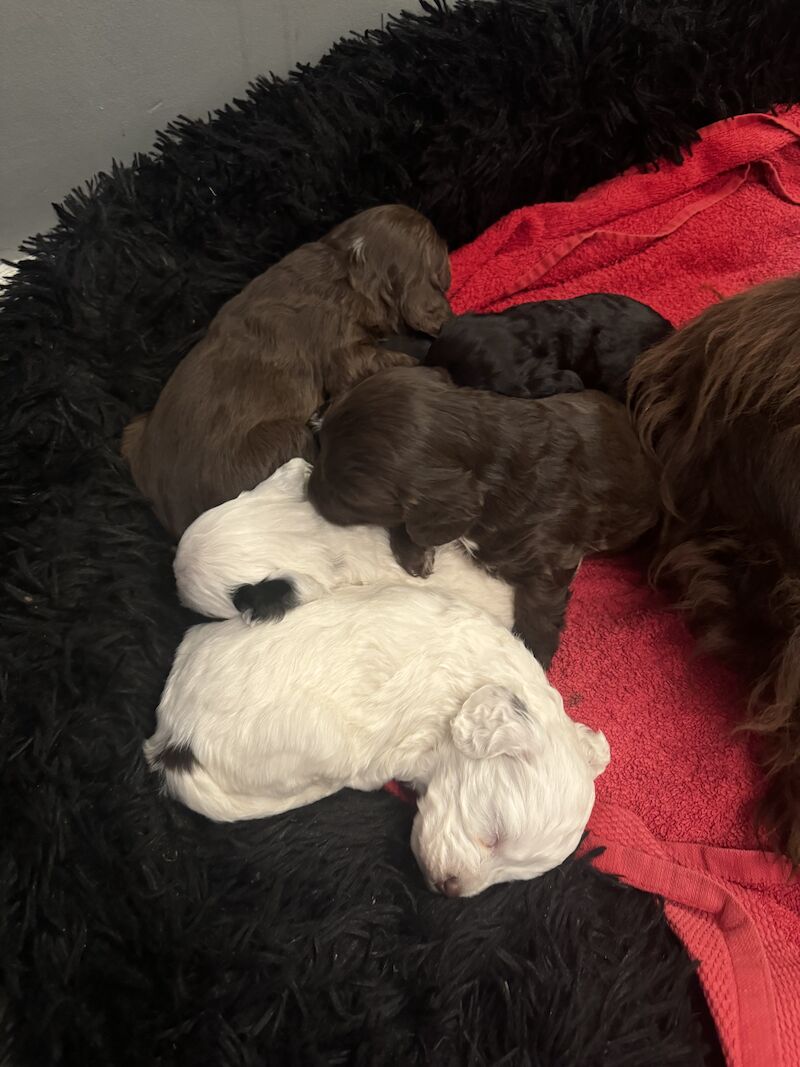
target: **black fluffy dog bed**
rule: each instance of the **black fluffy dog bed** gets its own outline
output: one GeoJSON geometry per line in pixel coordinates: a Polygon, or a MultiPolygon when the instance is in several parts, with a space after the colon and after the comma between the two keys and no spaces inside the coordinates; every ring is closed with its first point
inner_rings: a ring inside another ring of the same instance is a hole
{"type": "Polygon", "coordinates": [[[425,891],[408,849],[411,809],[387,794],[344,794],[280,818],[223,828],[194,817],[161,797],[140,756],[174,649],[188,620],[175,602],[169,545],[117,457],[119,432],[130,415],[150,407],[171,370],[200,335],[219,304],[288,250],[364,206],[398,199],[423,209],[456,247],[517,204],[568,197],[632,164],[677,157],[699,126],[730,114],[800,100],[796,0],[500,0],[402,17],[381,34],[342,43],[321,63],[282,82],[263,81],[208,122],[180,123],[161,137],[155,154],[100,178],[60,206],[58,227],[33,241],[2,304],[1,466],[3,510],[1,892],[4,1037],[14,1065],[470,1064],[635,1067],[697,1064],[715,1053],[692,964],[667,928],[659,903],[573,860],[538,881],[497,887],[470,901],[440,899],[425,891]]]}

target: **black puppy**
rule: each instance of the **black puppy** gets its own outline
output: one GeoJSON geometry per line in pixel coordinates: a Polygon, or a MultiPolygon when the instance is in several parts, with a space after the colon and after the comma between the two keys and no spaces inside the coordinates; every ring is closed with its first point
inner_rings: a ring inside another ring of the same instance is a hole
{"type": "Polygon", "coordinates": [[[420,338],[392,338],[383,343],[394,350],[404,351],[430,366],[444,367],[457,385],[479,388],[514,397],[537,398],[587,389],[600,390],[624,403],[628,376],[637,356],[673,331],[670,323],[647,305],[625,296],[599,293],[568,299],[525,303],[494,314],[465,314],[447,321],[437,338],[428,341],[427,353],[423,355],[425,344],[420,338]]]}

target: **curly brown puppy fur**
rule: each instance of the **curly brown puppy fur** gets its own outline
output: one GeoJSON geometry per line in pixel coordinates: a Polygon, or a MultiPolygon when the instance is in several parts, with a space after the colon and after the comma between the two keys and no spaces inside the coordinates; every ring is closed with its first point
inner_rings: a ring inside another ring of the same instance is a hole
{"type": "Polygon", "coordinates": [[[192,349],[170,377],[152,412],[133,420],[123,434],[122,450],[139,490],[150,499],[162,524],[177,538],[198,514],[258,484],[291,457],[314,458],[315,442],[307,421],[325,402],[380,368],[415,363],[408,355],[377,347],[380,338],[407,330],[436,334],[451,313],[445,295],[451,277],[446,246],[427,219],[406,206],[389,205],[369,209],[340,224],[321,240],[301,246],[257,278],[219,310],[203,340],[192,349]]]}
{"type": "Polygon", "coordinates": [[[800,275],[762,285],[716,304],[643,357],[632,370],[630,393],[633,416],[644,448],[659,465],[663,517],[654,569],[654,579],[672,584],[709,651],[731,656],[748,671],[752,686],[746,728],[761,734],[763,758],[769,778],[761,813],[764,827],[793,862],[800,863],[800,461],[800,275]]]}
{"type": "Polygon", "coordinates": [[[594,391],[529,401],[454,386],[442,369],[395,369],[378,373],[333,405],[322,423],[319,458],[309,481],[309,499],[327,520],[344,525],[363,522],[389,527],[396,558],[411,574],[429,574],[434,547],[463,537],[485,568],[515,586],[515,629],[546,668],[557,649],[573,576],[584,554],[626,549],[658,520],[656,484],[622,404],[594,391]]]}

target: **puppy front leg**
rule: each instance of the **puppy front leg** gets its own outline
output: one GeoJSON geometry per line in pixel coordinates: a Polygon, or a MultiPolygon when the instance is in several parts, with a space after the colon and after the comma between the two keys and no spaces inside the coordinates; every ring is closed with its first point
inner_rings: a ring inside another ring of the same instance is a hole
{"type": "Polygon", "coordinates": [[[528,382],[528,398],[545,398],[550,396],[584,391],[585,387],[583,381],[578,374],[570,370],[563,370],[559,369],[538,379],[532,375],[528,382]]]}
{"type": "Polygon", "coordinates": [[[544,669],[548,669],[558,648],[564,623],[566,609],[570,595],[570,582],[575,570],[565,575],[539,575],[528,578],[522,583],[515,586],[514,595],[514,631],[522,640],[544,669]]]}
{"type": "Polygon", "coordinates": [[[333,353],[328,363],[324,384],[326,390],[331,397],[335,397],[350,390],[359,382],[380,370],[398,366],[409,367],[416,367],[420,364],[410,355],[369,345],[360,345],[345,349],[340,349],[333,353]]]}
{"type": "Polygon", "coordinates": [[[404,525],[394,527],[389,530],[390,544],[396,560],[405,571],[415,577],[426,578],[432,573],[436,549],[419,547],[411,540],[404,525]]]}

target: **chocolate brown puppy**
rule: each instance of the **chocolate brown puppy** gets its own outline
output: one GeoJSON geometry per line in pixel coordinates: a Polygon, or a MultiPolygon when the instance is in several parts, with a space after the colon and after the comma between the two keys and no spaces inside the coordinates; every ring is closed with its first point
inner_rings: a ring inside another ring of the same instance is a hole
{"type": "Polygon", "coordinates": [[[160,521],[176,538],[202,512],[257,485],[291,457],[315,458],[315,440],[307,421],[327,402],[381,368],[415,363],[407,354],[376,347],[381,337],[410,330],[436,334],[451,313],[445,294],[451,280],[447,248],[431,224],[417,212],[400,204],[371,208],[339,225],[319,241],[301,246],[254,280],[218,311],[205,336],[175,369],[151,412],[132,421],[123,433],[122,450],[139,490],[151,501],[160,521]]]}
{"type": "Polygon", "coordinates": [[[515,629],[545,668],[557,650],[572,578],[585,554],[618,551],[632,546],[658,520],[657,489],[650,465],[637,441],[624,406],[594,390],[529,401],[454,386],[442,370],[397,368],[374,375],[332,406],[321,425],[319,457],[309,483],[309,499],[325,518],[337,524],[370,523],[389,527],[396,558],[411,573],[429,573],[434,547],[460,538],[486,569],[515,586],[515,629]]]}

